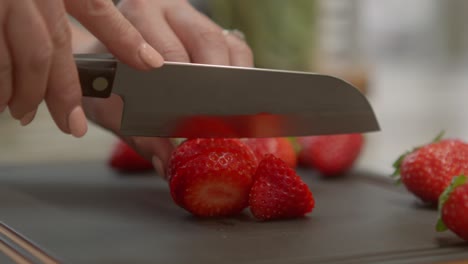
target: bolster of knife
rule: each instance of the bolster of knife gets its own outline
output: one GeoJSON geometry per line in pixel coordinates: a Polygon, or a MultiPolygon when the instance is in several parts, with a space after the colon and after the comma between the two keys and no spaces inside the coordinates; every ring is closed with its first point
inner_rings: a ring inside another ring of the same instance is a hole
{"type": "Polygon", "coordinates": [[[111,94],[117,65],[117,61],[111,57],[105,54],[75,54],[74,57],[78,72],[83,96],[101,98],[108,98],[111,94]]]}

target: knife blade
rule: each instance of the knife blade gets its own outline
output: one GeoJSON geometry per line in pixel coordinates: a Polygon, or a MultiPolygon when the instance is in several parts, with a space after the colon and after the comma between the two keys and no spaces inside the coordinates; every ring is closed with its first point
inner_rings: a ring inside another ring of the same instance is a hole
{"type": "Polygon", "coordinates": [[[170,62],[165,62],[162,67],[148,71],[138,71],[118,61],[109,55],[85,54],[76,54],[75,59],[84,96],[106,98],[114,93],[120,96],[124,103],[120,130],[121,134],[131,136],[188,138],[193,137],[276,137],[371,132],[380,130],[376,116],[367,98],[357,89],[350,84],[336,77],[313,73],[278,70],[170,62]]]}

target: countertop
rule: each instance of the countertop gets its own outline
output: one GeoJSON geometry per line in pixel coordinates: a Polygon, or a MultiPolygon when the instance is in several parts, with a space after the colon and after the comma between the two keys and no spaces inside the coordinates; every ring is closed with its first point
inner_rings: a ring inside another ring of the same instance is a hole
{"type": "Polygon", "coordinates": [[[468,139],[468,112],[464,109],[468,93],[468,80],[461,68],[398,66],[387,66],[375,69],[367,95],[379,119],[382,131],[366,134],[366,146],[353,171],[345,179],[327,182],[308,170],[298,170],[317,198],[317,208],[307,218],[291,222],[284,221],[261,224],[251,219],[248,212],[238,218],[223,220],[200,220],[192,217],[172,203],[167,185],[161,178],[118,175],[104,165],[112,144],[117,139],[98,127],[91,126],[87,137],[78,140],[62,134],[54,127],[43,105],[34,123],[24,129],[5,115],[0,117],[0,221],[4,221],[55,254],[58,258],[75,263],[126,263],[130,262],[149,263],[156,261],[186,263],[218,263],[222,262],[245,263],[373,263],[425,263],[466,258],[466,244],[450,232],[439,234],[433,230],[438,211],[423,206],[402,187],[395,187],[386,177],[392,172],[391,163],[399,154],[415,145],[426,143],[444,128],[448,136],[468,139]]]}

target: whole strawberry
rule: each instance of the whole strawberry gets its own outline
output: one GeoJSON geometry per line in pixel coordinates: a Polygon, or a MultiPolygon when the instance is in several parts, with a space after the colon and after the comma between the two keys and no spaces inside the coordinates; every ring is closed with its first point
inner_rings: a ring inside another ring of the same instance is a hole
{"type": "Polygon", "coordinates": [[[267,154],[272,154],[286,162],[290,167],[295,168],[297,164],[297,159],[295,150],[293,145],[288,138],[282,138],[279,137],[275,138],[252,138],[244,139],[243,142],[247,144],[253,151],[259,161],[267,154]]]}
{"type": "Polygon", "coordinates": [[[406,153],[399,158],[393,165],[396,170],[393,175],[402,182],[409,191],[425,202],[433,204],[437,203],[440,195],[449,185],[453,177],[468,172],[468,145],[462,141],[457,139],[442,139],[442,133],[431,143],[424,146],[415,148],[414,150],[406,153]]]}
{"type": "Polygon", "coordinates": [[[248,200],[249,194],[252,184],[257,162],[255,156],[247,146],[236,139],[192,139],[185,142],[178,147],[173,154],[171,160],[171,176],[169,179],[171,194],[174,202],[194,215],[204,217],[212,217],[229,216],[239,214],[248,204],[248,200]]]}
{"type": "Polygon", "coordinates": [[[439,198],[439,208],[440,218],[436,226],[437,231],[441,232],[449,229],[463,239],[468,241],[468,180],[466,176],[463,175],[453,178],[452,183],[439,198]]]}
{"type": "Polygon", "coordinates": [[[363,147],[364,140],[362,134],[342,134],[338,135],[334,135],[314,136],[299,138],[298,142],[301,146],[301,150],[299,154],[299,159],[301,164],[314,168],[320,172],[323,176],[333,176],[342,174],[351,169],[358,157],[363,147]]]}
{"type": "Polygon", "coordinates": [[[254,179],[254,183],[250,193],[249,203],[251,212],[257,219],[264,220],[284,219],[301,217],[313,210],[315,203],[313,196],[308,187],[290,166],[280,159],[271,154],[267,154],[258,166],[254,179]]]}
{"type": "Polygon", "coordinates": [[[113,149],[110,157],[108,163],[110,167],[116,170],[123,172],[133,172],[148,171],[153,169],[152,163],[145,159],[132,148],[125,142],[121,140],[118,140],[113,149]]]}

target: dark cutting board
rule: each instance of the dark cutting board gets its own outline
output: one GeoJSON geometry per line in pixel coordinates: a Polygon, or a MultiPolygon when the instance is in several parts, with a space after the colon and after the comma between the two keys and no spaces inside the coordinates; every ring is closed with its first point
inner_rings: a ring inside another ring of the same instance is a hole
{"type": "Polygon", "coordinates": [[[104,164],[95,162],[16,167],[0,167],[0,220],[16,229],[67,263],[256,263],[431,263],[451,260],[468,259],[468,245],[449,232],[436,234],[434,227],[437,217],[436,210],[423,206],[402,188],[394,186],[391,182],[365,172],[355,172],[340,179],[324,180],[310,171],[300,170],[299,173],[309,185],[316,199],[316,209],[306,218],[294,220],[262,223],[252,219],[248,212],[238,218],[210,220],[201,220],[191,216],[172,202],[166,182],[159,178],[136,175],[121,176],[109,170],[104,164]]]}

